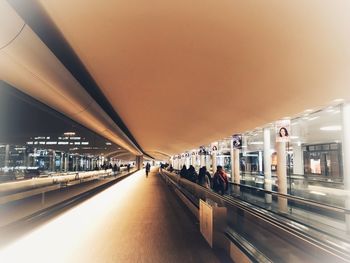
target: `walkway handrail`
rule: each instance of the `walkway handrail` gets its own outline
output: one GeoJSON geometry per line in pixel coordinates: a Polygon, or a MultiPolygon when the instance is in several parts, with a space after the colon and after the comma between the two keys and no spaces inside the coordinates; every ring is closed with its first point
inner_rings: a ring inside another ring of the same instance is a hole
{"type": "MultiPolygon", "coordinates": [[[[310,249],[316,250],[323,254],[334,257],[335,255],[335,259],[341,260],[341,262],[350,262],[350,243],[343,240],[316,230],[301,223],[298,223],[290,219],[253,205],[243,200],[232,198],[232,196],[222,196],[195,183],[189,181],[177,175],[164,170],[160,172],[163,174],[174,183],[178,185],[179,189],[188,186],[199,191],[197,198],[201,198],[201,195],[207,196],[215,202],[224,206],[228,205],[240,209],[254,217],[262,222],[264,222],[277,230],[283,231],[283,235],[288,234],[291,239],[296,239],[306,245],[311,245],[310,249]]],[[[268,191],[272,194],[276,192],[268,191]]]]}
{"type": "Polygon", "coordinates": [[[336,212],[338,212],[346,214],[350,214],[350,209],[348,209],[332,205],[325,204],[312,200],[301,197],[291,195],[287,194],[277,193],[279,192],[272,191],[257,187],[230,182],[229,181],[230,184],[245,188],[253,189],[258,191],[263,192],[266,194],[270,194],[276,196],[285,198],[289,200],[295,201],[297,202],[311,205],[331,211],[336,212]]]}
{"type": "Polygon", "coordinates": [[[36,188],[43,187],[60,183],[65,183],[76,180],[82,180],[87,178],[99,176],[112,175],[113,173],[112,168],[107,170],[94,171],[82,172],[78,172],[68,173],[56,174],[53,176],[44,177],[40,178],[33,178],[31,179],[12,182],[2,183],[0,185],[0,195],[7,194],[13,192],[23,191],[36,188]]]}

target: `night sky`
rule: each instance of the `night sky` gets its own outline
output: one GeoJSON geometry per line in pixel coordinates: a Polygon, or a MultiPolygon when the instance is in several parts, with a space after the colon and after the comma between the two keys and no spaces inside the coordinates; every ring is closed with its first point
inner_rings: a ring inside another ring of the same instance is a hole
{"type": "MultiPolygon", "coordinates": [[[[76,132],[76,136],[80,136],[85,138],[89,141],[91,146],[100,148],[100,151],[106,153],[117,150],[118,146],[114,144],[110,146],[106,145],[107,140],[76,123],[70,119],[14,88],[2,81],[0,81],[0,143],[18,144],[22,145],[31,140],[31,137],[40,136],[48,136],[55,137],[62,136],[64,132],[71,131],[76,132]]],[[[78,152],[85,152],[81,150],[78,152]]]]}

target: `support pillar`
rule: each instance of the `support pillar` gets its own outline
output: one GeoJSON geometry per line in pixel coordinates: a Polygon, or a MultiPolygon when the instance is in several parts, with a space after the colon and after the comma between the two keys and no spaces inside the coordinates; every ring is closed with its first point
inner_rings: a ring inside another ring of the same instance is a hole
{"type": "MultiPolygon", "coordinates": [[[[240,184],[240,178],[241,180],[240,171],[240,165],[239,154],[240,150],[235,148],[233,148],[233,143],[231,140],[231,167],[232,179],[235,184],[240,184]]],[[[236,185],[234,185],[233,190],[235,194],[239,196],[240,194],[240,186],[236,185]]]]}
{"type": "Polygon", "coordinates": [[[205,157],[204,153],[201,153],[200,158],[200,168],[204,166],[205,166],[205,157]]]}
{"type": "Polygon", "coordinates": [[[232,177],[231,177],[234,182],[235,163],[234,158],[235,158],[234,155],[233,140],[231,140],[230,146],[230,150],[231,166],[231,173],[232,177]]]}
{"type": "Polygon", "coordinates": [[[53,171],[53,155],[48,155],[49,160],[48,161],[48,169],[49,171],[53,171]]]}
{"type": "Polygon", "coordinates": [[[8,167],[9,165],[9,154],[10,146],[8,143],[5,148],[5,158],[4,167],[8,167]]]}
{"type": "MultiPolygon", "coordinates": [[[[271,152],[270,147],[271,149],[270,134],[270,129],[268,128],[264,128],[264,176],[264,186],[265,190],[270,191],[272,191],[271,168],[271,152]]],[[[271,204],[272,200],[272,195],[270,194],[265,194],[265,201],[267,204],[271,204]]]]}
{"type": "Polygon", "coordinates": [[[233,171],[234,177],[234,181],[236,184],[240,184],[240,178],[241,180],[240,171],[240,161],[239,156],[240,150],[238,149],[233,149],[234,159],[233,158],[234,166],[234,173],[233,171]]]}
{"type": "MultiPolygon", "coordinates": [[[[278,192],[282,194],[287,194],[287,186],[286,157],[286,146],[285,142],[278,142],[276,143],[277,153],[277,166],[278,186],[278,192]]],[[[287,199],[282,197],[278,197],[278,207],[279,211],[283,213],[287,213],[288,209],[288,201],[287,199]]]]}
{"type": "Polygon", "coordinates": [[[193,167],[194,166],[195,168],[196,161],[196,157],[195,153],[192,153],[191,159],[192,159],[191,163],[193,167]]]}
{"type": "Polygon", "coordinates": [[[56,169],[56,153],[57,152],[53,151],[52,158],[52,171],[55,171],[56,169]]]}
{"type": "Polygon", "coordinates": [[[75,167],[74,171],[78,171],[78,157],[76,156],[74,156],[74,167],[75,167]]]}
{"type": "Polygon", "coordinates": [[[217,162],[216,157],[217,159],[216,155],[217,155],[216,151],[213,151],[212,154],[212,173],[214,174],[216,172],[217,162]]]}
{"type": "Polygon", "coordinates": [[[28,149],[26,149],[23,154],[24,158],[23,166],[28,167],[29,165],[29,154],[27,150],[28,149]]]}
{"type": "Polygon", "coordinates": [[[209,154],[206,154],[205,157],[205,165],[207,169],[207,171],[210,171],[210,161],[211,159],[209,154]]]}
{"type": "Polygon", "coordinates": [[[64,158],[64,154],[65,153],[61,152],[60,167],[60,172],[64,171],[63,170],[64,158]]]}
{"type": "Polygon", "coordinates": [[[64,171],[67,172],[68,172],[69,158],[69,156],[66,152],[64,155],[64,171]]]}
{"type": "Polygon", "coordinates": [[[263,164],[262,166],[263,162],[262,151],[259,151],[258,154],[258,167],[259,165],[258,170],[260,175],[263,171],[263,164]]]}
{"type": "Polygon", "coordinates": [[[143,156],[137,156],[136,159],[136,168],[139,170],[143,168],[143,156]]]}
{"type": "Polygon", "coordinates": [[[185,157],[185,164],[187,168],[190,166],[190,157],[185,157]]]}
{"type": "MultiPolygon", "coordinates": [[[[344,184],[344,188],[348,193],[350,190],[350,162],[349,164],[350,156],[350,103],[347,103],[342,105],[342,137],[343,161],[343,172],[344,184]]],[[[350,232],[350,215],[346,213],[346,219],[345,217],[346,222],[347,232],[350,232]]],[[[345,207],[346,209],[350,209],[350,196],[348,195],[347,195],[345,203],[345,207]]]]}

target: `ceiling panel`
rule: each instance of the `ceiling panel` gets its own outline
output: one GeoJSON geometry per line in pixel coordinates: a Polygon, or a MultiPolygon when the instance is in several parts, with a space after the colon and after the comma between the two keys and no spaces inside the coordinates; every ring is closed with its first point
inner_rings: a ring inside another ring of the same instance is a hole
{"type": "Polygon", "coordinates": [[[285,116],[292,116],[308,108],[324,106],[336,98],[350,99],[350,2],[345,0],[327,1],[274,1],[236,1],[232,0],[212,1],[207,0],[195,1],[182,0],[170,1],[157,0],[99,1],[38,0],[81,60],[142,148],[147,152],[173,154],[240,132],[256,127],[285,116]]]}

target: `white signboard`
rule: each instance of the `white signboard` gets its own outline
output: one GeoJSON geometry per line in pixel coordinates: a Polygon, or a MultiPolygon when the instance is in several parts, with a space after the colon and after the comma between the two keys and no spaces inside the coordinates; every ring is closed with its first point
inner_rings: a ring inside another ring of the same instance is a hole
{"type": "Polygon", "coordinates": [[[208,243],[212,248],[213,245],[213,211],[212,206],[211,206],[202,200],[200,200],[200,231],[208,243]]]}

